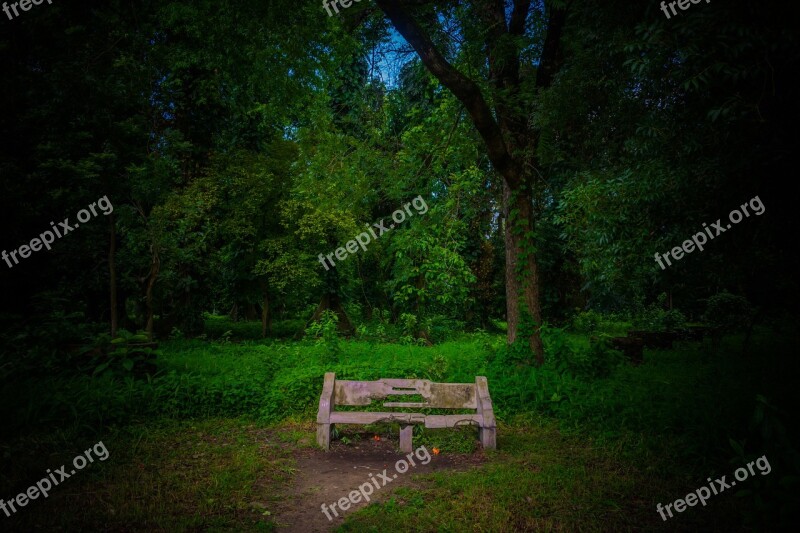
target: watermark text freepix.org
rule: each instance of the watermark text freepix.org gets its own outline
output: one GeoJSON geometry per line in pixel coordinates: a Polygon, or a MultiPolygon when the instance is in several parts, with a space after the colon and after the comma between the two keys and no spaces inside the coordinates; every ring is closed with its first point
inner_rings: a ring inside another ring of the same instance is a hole
{"type": "MultiPolygon", "coordinates": [[[[377,238],[395,227],[395,224],[385,227],[383,219],[369,227],[368,223],[369,233],[364,232],[356,236],[355,239],[346,243],[345,247],[341,247],[330,253],[325,256],[319,253],[318,260],[326,270],[330,270],[325,259],[329,261],[331,266],[335,266],[333,259],[334,254],[340,262],[347,258],[348,252],[351,254],[358,252],[359,245],[365,252],[367,246],[372,240],[377,238]],[[377,236],[373,228],[379,230],[377,236]]],[[[410,202],[405,204],[402,209],[399,209],[392,213],[392,220],[396,223],[399,224],[405,221],[407,212],[409,217],[414,216],[409,207],[413,205],[418,215],[425,214],[428,210],[428,206],[420,194],[410,202]]]]}
{"type": "Polygon", "coordinates": [[[48,498],[50,490],[61,482],[75,474],[79,470],[83,469],[90,463],[94,462],[92,451],[98,460],[105,461],[110,455],[103,442],[101,441],[73,459],[72,464],[74,468],[68,473],[66,472],[67,466],[63,465],[52,473],[50,469],[47,469],[48,476],[44,477],[34,485],[30,486],[26,491],[19,494],[7,502],[0,498],[0,507],[7,517],[18,511],[15,504],[20,507],[25,507],[32,500],[36,499],[41,495],[48,498]]]}
{"type": "MultiPolygon", "coordinates": [[[[330,521],[334,520],[329,513],[331,510],[336,517],[339,516],[336,510],[337,504],[342,512],[350,508],[350,505],[359,503],[362,499],[366,502],[370,502],[370,495],[372,495],[375,489],[380,489],[397,478],[397,474],[388,475],[385,469],[374,478],[372,473],[369,474],[370,480],[359,486],[358,490],[354,490],[349,493],[347,497],[343,497],[328,507],[327,503],[321,505],[321,510],[330,521]]],[[[406,455],[406,459],[399,459],[395,465],[395,469],[398,473],[403,474],[407,472],[409,468],[409,464],[415,467],[414,456],[424,465],[431,461],[431,455],[424,446],[420,446],[417,450],[406,455]]]]}
{"type": "MultiPolygon", "coordinates": [[[[669,8],[672,12],[673,16],[678,14],[675,8],[676,2],[681,10],[687,10],[690,6],[690,0],[676,0],[669,2],[661,1],[661,9],[669,20],[671,17],[667,8],[667,3],[669,6],[669,8]]],[[[700,3],[701,0],[691,0],[691,4],[695,4],[700,3]]],[[[710,3],[710,0],[705,0],[707,4],[710,3]]]]}
{"type": "Polygon", "coordinates": [[[332,6],[334,10],[338,15],[339,11],[337,5],[337,1],[344,8],[349,8],[354,2],[358,3],[362,0],[322,0],[322,4],[324,8],[327,12],[330,18],[333,14],[330,9],[332,6]]]}
{"type": "MultiPolygon", "coordinates": [[[[9,8],[14,12],[14,16],[17,17],[21,14],[17,10],[17,5],[22,11],[27,11],[31,9],[32,5],[40,5],[46,0],[21,0],[18,2],[14,2],[9,5],[6,1],[2,5],[2,9],[11,21],[13,18],[9,10],[9,8]]],[[[52,0],[47,0],[47,4],[52,4],[52,0]]]]}
{"type": "MultiPolygon", "coordinates": [[[[710,228],[703,222],[703,230],[694,235],[691,240],[684,241],[680,247],[675,247],[671,250],[663,254],[655,253],[655,260],[663,271],[666,268],[661,261],[662,257],[666,262],[668,266],[672,265],[669,258],[671,252],[673,260],[679,260],[683,257],[684,253],[691,253],[697,247],[700,251],[704,250],[703,246],[708,242],[708,239],[712,239],[727,231],[722,226],[721,218],[714,223],[712,223],[710,228]],[[715,229],[713,234],[711,228],[715,229]]],[[[749,207],[755,215],[760,216],[765,212],[765,206],[757,195],[749,201],[749,207]]],[[[737,208],[729,213],[729,219],[732,223],[737,224],[743,220],[743,215],[737,208]]],[[[744,216],[749,217],[748,206],[747,202],[740,206],[744,216]]],[[[726,229],[730,229],[732,226],[729,222],[726,229]]]]}
{"type": "MultiPolygon", "coordinates": [[[[664,521],[668,520],[663,511],[666,510],[671,519],[673,516],[671,509],[673,505],[676,512],[682,512],[688,507],[695,506],[699,500],[706,507],[706,502],[712,495],[718,495],[726,489],[731,488],[736,485],[736,481],[727,482],[725,475],[720,478],[712,482],[711,478],[706,479],[710,483],[708,487],[704,486],[688,494],[683,499],[679,499],[662,507],[661,503],[657,504],[656,509],[664,521]]],[[[744,481],[751,475],[756,475],[752,465],[756,465],[762,476],[771,473],[771,467],[765,455],[754,461],[747,463],[747,468],[741,467],[735,471],[734,476],[737,481],[744,481]]]]}
{"type": "MultiPolygon", "coordinates": [[[[43,246],[49,251],[56,237],[60,238],[66,235],[75,229],[79,227],[79,223],[75,223],[71,226],[69,222],[69,218],[65,218],[63,222],[59,222],[57,227],[54,222],[50,222],[52,231],[47,230],[40,234],[38,238],[32,239],[29,244],[22,245],[17,249],[10,252],[3,250],[1,256],[10,269],[15,265],[18,264],[17,253],[22,259],[30,257],[31,253],[41,250],[43,246]],[[12,258],[14,262],[13,266],[11,262],[12,258]]],[[[81,209],[77,214],[78,222],[83,223],[88,222],[94,216],[98,216],[98,212],[94,207],[98,207],[104,215],[110,215],[113,211],[113,206],[106,196],[89,205],[89,210],[85,209],[81,209]]]]}

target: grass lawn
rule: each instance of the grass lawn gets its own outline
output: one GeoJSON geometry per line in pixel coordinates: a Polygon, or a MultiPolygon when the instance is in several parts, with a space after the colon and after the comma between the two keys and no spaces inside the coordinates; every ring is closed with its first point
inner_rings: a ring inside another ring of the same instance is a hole
{"type": "MultiPolygon", "coordinates": [[[[10,517],[0,516],[3,530],[194,531],[230,531],[315,530],[368,531],[699,530],[737,530],[747,518],[756,528],[779,514],[783,500],[796,503],[786,435],[757,440],[750,437],[753,414],[761,412],[759,431],[783,427],[779,408],[772,411],[757,402],[757,394],[768,394],[770,402],[785,406],[790,399],[765,386],[797,375],[796,367],[779,364],[781,352],[797,348],[797,339],[761,331],[750,354],[721,363],[726,354],[738,353],[739,339],[728,339],[718,355],[698,343],[679,344],[674,350],[646,351],[645,363],[638,367],[622,364],[605,377],[589,379],[558,371],[555,361],[541,369],[496,362],[499,337],[478,334],[426,347],[358,340],[340,341],[337,346],[275,339],[261,341],[175,340],[162,343],[158,374],[148,379],[104,379],[84,376],[42,378],[10,384],[2,389],[3,417],[16,432],[1,439],[0,497],[8,500],[101,439],[110,453],[108,461],[94,463],[10,517]],[[389,460],[397,445],[397,426],[341,427],[332,452],[316,450],[314,418],[324,371],[332,370],[344,378],[414,377],[453,382],[472,382],[475,375],[487,375],[500,422],[497,452],[485,452],[475,445],[474,431],[416,431],[413,443],[441,450],[428,473],[410,473],[378,494],[373,501],[328,524],[319,507],[356,488],[365,479],[365,470],[389,460]],[[749,480],[740,493],[726,492],[665,522],[656,513],[656,503],[668,504],[707,483],[705,478],[731,474],[745,459],[767,453],[774,468],[771,476],[749,480]],[[353,469],[331,472],[329,466],[353,463],[353,469]],[[379,447],[369,439],[372,434],[383,436],[379,447]],[[740,454],[731,442],[744,444],[740,454]]],[[[567,343],[586,343],[586,336],[567,335],[567,343]]]]}
{"type": "MultiPolygon", "coordinates": [[[[299,506],[301,513],[320,515],[319,503],[312,497],[291,501],[293,478],[304,465],[308,453],[326,455],[311,448],[314,427],[287,422],[266,429],[246,419],[209,419],[200,421],[167,421],[127,427],[102,438],[111,455],[106,462],[94,464],[50,492],[49,499],[33,501],[3,525],[13,529],[147,531],[237,530],[270,531],[292,525],[282,520],[282,508],[299,506]]],[[[408,478],[411,484],[381,495],[381,501],[347,517],[341,531],[367,531],[396,530],[433,531],[616,530],[650,529],[663,525],[650,502],[687,492],[694,487],[677,476],[655,482],[645,469],[631,465],[612,450],[596,445],[592,440],[563,434],[550,422],[501,426],[498,453],[489,453],[485,463],[457,472],[448,471],[408,478]]],[[[682,527],[731,526],[736,524],[735,499],[729,496],[713,502],[712,507],[679,517],[682,527]]],[[[43,473],[34,470],[39,454],[31,454],[26,470],[32,483],[43,473]]],[[[47,466],[69,463],[72,453],[50,455],[47,466]]],[[[75,443],[64,443],[64,453],[75,443]]]]}

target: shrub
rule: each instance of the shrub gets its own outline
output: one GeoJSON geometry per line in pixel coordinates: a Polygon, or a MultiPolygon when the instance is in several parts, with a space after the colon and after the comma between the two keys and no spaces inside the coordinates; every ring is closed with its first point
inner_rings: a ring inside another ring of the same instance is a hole
{"type": "Polygon", "coordinates": [[[606,377],[624,360],[619,353],[608,346],[608,336],[601,335],[600,340],[592,343],[587,347],[583,345],[572,346],[567,335],[563,329],[551,327],[546,324],[542,328],[542,334],[545,347],[546,363],[554,367],[560,374],[568,374],[576,378],[591,379],[606,377]]]}
{"type": "Polygon", "coordinates": [[[84,348],[84,352],[93,355],[89,367],[93,376],[105,374],[118,378],[125,378],[131,376],[142,376],[155,372],[156,368],[153,361],[161,353],[149,347],[139,346],[148,340],[147,335],[143,333],[133,334],[121,328],[116,338],[112,339],[107,334],[99,335],[92,344],[84,348]]]}
{"type": "Polygon", "coordinates": [[[606,333],[612,335],[623,335],[630,328],[630,324],[624,317],[614,314],[603,314],[593,310],[588,310],[577,314],[573,319],[571,328],[574,332],[587,334],[606,333]]]}
{"type": "Polygon", "coordinates": [[[581,333],[594,333],[597,329],[602,319],[602,315],[594,310],[589,310],[577,314],[573,319],[572,326],[574,331],[581,333]]]}
{"type": "Polygon", "coordinates": [[[683,313],[676,309],[665,310],[666,295],[662,293],[659,297],[657,302],[652,304],[636,314],[636,316],[633,322],[636,328],[651,331],[671,331],[686,327],[687,320],[683,313]]]}
{"type": "Polygon", "coordinates": [[[703,316],[704,321],[713,326],[720,329],[724,333],[732,333],[740,329],[748,326],[753,316],[753,309],[746,298],[724,291],[715,295],[708,299],[706,310],[703,316]]]}
{"type": "Polygon", "coordinates": [[[318,321],[314,321],[306,330],[306,336],[316,339],[316,345],[323,345],[327,348],[328,358],[329,362],[334,362],[338,360],[341,353],[340,336],[339,338],[338,327],[339,316],[334,312],[330,310],[325,310],[318,321]]]}

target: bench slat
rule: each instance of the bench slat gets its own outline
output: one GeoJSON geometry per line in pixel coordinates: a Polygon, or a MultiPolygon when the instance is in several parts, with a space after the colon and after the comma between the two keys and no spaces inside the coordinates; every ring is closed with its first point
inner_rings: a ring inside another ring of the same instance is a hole
{"type": "Polygon", "coordinates": [[[369,424],[381,421],[389,422],[394,421],[410,423],[423,423],[425,419],[425,415],[413,413],[372,412],[332,412],[330,419],[331,423],[354,424],[369,424]]]}
{"type": "Polygon", "coordinates": [[[451,428],[460,425],[481,425],[483,418],[480,414],[426,415],[414,413],[372,412],[365,413],[361,412],[332,412],[330,419],[331,423],[349,424],[368,424],[380,422],[424,423],[426,428],[451,428]]]}
{"type": "Polygon", "coordinates": [[[462,425],[481,425],[483,420],[482,416],[478,414],[456,414],[452,415],[428,415],[425,420],[425,428],[450,428],[462,425]]]}

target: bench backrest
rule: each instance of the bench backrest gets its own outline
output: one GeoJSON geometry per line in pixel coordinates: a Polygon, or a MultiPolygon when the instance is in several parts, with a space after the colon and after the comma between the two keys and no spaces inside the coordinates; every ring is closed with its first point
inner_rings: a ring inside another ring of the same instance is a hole
{"type": "Polygon", "coordinates": [[[423,408],[478,409],[476,384],[446,383],[435,383],[428,380],[418,379],[382,379],[375,381],[359,381],[335,380],[333,389],[333,405],[362,406],[370,405],[375,400],[385,400],[388,396],[405,395],[420,395],[425,401],[404,402],[396,401],[383,402],[383,407],[423,408]]]}

